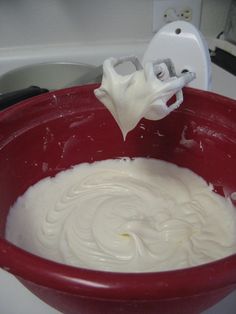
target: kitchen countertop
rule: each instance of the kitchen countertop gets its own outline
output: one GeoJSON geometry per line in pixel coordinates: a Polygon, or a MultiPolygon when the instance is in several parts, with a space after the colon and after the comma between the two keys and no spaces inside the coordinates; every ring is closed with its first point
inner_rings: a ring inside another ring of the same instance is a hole
{"type": "Polygon", "coordinates": [[[233,75],[214,64],[212,64],[212,91],[231,98],[236,99],[236,76],[233,75]]]}

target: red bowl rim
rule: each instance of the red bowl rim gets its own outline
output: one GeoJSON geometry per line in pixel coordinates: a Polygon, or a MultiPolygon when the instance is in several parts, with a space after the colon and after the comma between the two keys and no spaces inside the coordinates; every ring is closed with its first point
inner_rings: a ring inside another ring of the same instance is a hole
{"type": "Polygon", "coordinates": [[[208,293],[215,290],[236,285],[236,254],[217,261],[190,268],[160,272],[140,273],[127,273],[100,271],[93,270],[65,265],[39,257],[23,250],[10,243],[4,239],[0,239],[0,267],[25,281],[29,281],[35,284],[63,292],[86,297],[126,300],[127,299],[140,299],[145,300],[152,299],[165,299],[178,298],[208,293]]]}

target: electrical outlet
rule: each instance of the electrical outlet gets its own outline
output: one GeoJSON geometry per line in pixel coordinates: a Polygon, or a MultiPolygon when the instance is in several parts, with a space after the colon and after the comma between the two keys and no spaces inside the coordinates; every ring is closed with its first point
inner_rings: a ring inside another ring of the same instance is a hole
{"type": "Polygon", "coordinates": [[[200,25],[201,11],[202,0],[153,0],[153,32],[156,32],[167,23],[169,23],[178,20],[183,20],[194,24],[198,29],[200,25]]]}
{"type": "Polygon", "coordinates": [[[191,7],[189,8],[188,7],[181,9],[178,13],[178,18],[179,16],[180,20],[185,20],[183,21],[191,22],[193,17],[193,11],[191,7]]]}

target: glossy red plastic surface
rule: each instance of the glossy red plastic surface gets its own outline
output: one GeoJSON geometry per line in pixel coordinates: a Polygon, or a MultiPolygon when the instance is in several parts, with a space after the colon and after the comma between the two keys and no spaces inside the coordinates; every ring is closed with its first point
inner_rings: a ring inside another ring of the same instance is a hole
{"type": "Polygon", "coordinates": [[[145,314],[163,313],[168,314],[190,314],[199,313],[214,304],[236,288],[236,254],[222,260],[193,268],[159,273],[130,274],[95,271],[71,267],[49,261],[30,254],[14,246],[4,239],[6,217],[10,206],[30,185],[47,176],[51,176],[78,163],[127,156],[133,157],[140,156],[163,159],[191,169],[213,184],[217,193],[228,195],[236,190],[236,101],[210,93],[189,89],[184,90],[184,102],[181,107],[166,118],[159,121],[142,120],[135,130],[129,134],[125,143],[118,127],[108,111],[96,99],[93,93],[95,85],[90,85],[45,94],[23,102],[0,113],[0,266],[18,277],[23,284],[44,301],[65,313],[98,314],[145,314]]]}

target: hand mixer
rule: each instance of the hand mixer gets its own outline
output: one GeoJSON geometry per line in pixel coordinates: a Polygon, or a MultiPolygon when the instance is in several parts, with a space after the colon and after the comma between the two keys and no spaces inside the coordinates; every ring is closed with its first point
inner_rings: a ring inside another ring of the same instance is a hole
{"type": "Polygon", "coordinates": [[[166,25],[156,34],[150,43],[143,57],[142,64],[139,62],[138,58],[133,56],[120,58],[110,58],[106,60],[103,65],[103,75],[101,87],[95,90],[95,95],[110,111],[120,127],[125,137],[128,132],[135,127],[142,117],[153,120],[158,120],[163,118],[178,107],[183,101],[183,97],[182,88],[186,85],[205,90],[209,89],[211,80],[210,59],[207,47],[203,38],[200,33],[192,24],[182,21],[177,21],[166,25]],[[115,67],[124,62],[131,62],[135,67],[135,71],[127,75],[121,75],[116,72],[115,67]],[[175,100],[171,105],[167,102],[175,95],[175,100]]]}

